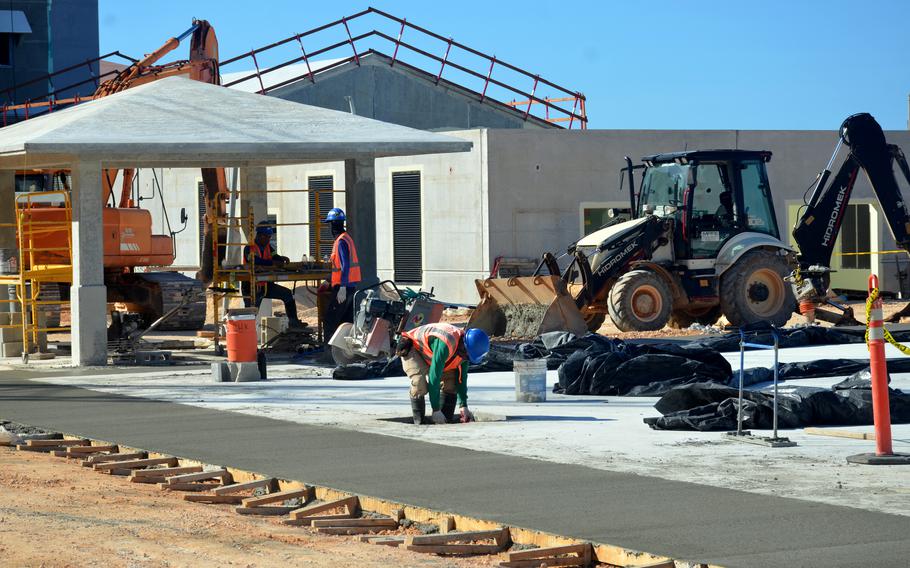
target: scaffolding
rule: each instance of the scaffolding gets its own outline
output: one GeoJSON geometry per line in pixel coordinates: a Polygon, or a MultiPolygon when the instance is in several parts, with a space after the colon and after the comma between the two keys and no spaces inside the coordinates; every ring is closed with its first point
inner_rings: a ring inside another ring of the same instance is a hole
{"type": "MultiPolygon", "coordinates": [[[[222,321],[232,301],[240,300],[245,306],[255,306],[257,302],[258,285],[271,282],[304,282],[317,300],[317,341],[324,342],[324,336],[317,289],[321,282],[330,278],[331,268],[327,259],[317,258],[325,243],[321,235],[324,224],[319,213],[320,195],[341,193],[345,191],[333,189],[274,189],[270,190],[242,190],[243,195],[258,194],[300,194],[307,198],[313,193],[313,209],[309,213],[313,221],[295,222],[269,222],[266,215],[258,213],[251,205],[245,215],[209,216],[212,236],[213,271],[212,294],[215,331],[213,339],[216,352],[222,352],[221,342],[224,338],[222,321]],[[314,227],[313,236],[317,257],[289,263],[284,271],[257,271],[254,264],[243,259],[243,251],[259,226],[265,226],[276,229],[280,227],[310,227],[314,227]],[[238,250],[241,254],[229,254],[238,250]],[[250,292],[244,294],[245,286],[250,292]],[[257,214],[261,219],[257,224],[257,214]]],[[[216,194],[216,202],[238,196],[236,192],[225,191],[216,194]]]]}
{"type": "Polygon", "coordinates": [[[17,194],[15,198],[18,251],[18,275],[0,277],[0,284],[16,285],[16,300],[20,309],[19,325],[22,336],[22,360],[27,363],[30,355],[37,349],[42,348],[48,332],[70,332],[70,326],[48,324],[46,310],[54,305],[61,309],[71,303],[65,299],[47,299],[48,285],[72,284],[73,277],[72,260],[72,212],[69,193],[65,191],[44,191],[17,194]],[[48,206],[49,202],[61,202],[61,207],[48,206]]]}

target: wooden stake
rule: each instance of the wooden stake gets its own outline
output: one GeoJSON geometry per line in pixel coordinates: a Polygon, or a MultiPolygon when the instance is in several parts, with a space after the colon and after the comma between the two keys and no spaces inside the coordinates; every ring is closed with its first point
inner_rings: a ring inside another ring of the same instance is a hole
{"type": "Polygon", "coordinates": [[[211,504],[241,504],[243,496],[229,495],[194,494],[193,494],[185,494],[182,498],[186,501],[211,504]]]}
{"type": "Polygon", "coordinates": [[[84,466],[89,467],[95,464],[120,461],[132,459],[142,459],[147,457],[147,452],[137,452],[135,453],[119,453],[89,456],[83,463],[84,466]]]}
{"type": "Polygon", "coordinates": [[[119,449],[117,445],[104,445],[92,446],[89,445],[85,446],[77,446],[69,447],[67,451],[71,454],[90,454],[104,452],[115,452],[119,449]]]}
{"type": "Polygon", "coordinates": [[[169,466],[176,466],[178,462],[177,458],[171,457],[166,458],[161,458],[139,459],[134,460],[99,463],[94,464],[93,467],[96,471],[107,471],[115,469],[136,469],[145,468],[149,466],[165,464],[169,466]]]}
{"type": "Polygon", "coordinates": [[[439,554],[455,554],[478,555],[485,555],[496,554],[501,551],[500,545],[470,544],[450,544],[448,545],[405,545],[405,549],[411,551],[415,552],[439,554]]]}
{"type": "Polygon", "coordinates": [[[85,446],[90,444],[90,441],[85,439],[59,439],[57,440],[27,440],[25,444],[29,447],[48,447],[52,446],[54,447],[85,446]]]}
{"type": "Polygon", "coordinates": [[[354,496],[335,501],[297,509],[290,513],[291,519],[302,519],[319,513],[323,513],[344,507],[346,507],[349,514],[356,514],[359,510],[359,501],[358,497],[354,496]]]}
{"type": "Polygon", "coordinates": [[[287,514],[294,510],[294,507],[274,506],[267,506],[245,507],[236,507],[235,510],[238,514],[251,515],[278,516],[287,514]]]}
{"type": "Polygon", "coordinates": [[[177,491],[204,492],[215,488],[216,486],[212,484],[196,483],[169,483],[163,479],[158,485],[162,490],[177,491]]]}
{"type": "Polygon", "coordinates": [[[202,471],[202,466],[183,466],[181,467],[153,468],[149,469],[137,470],[132,473],[132,476],[137,477],[162,477],[167,478],[174,475],[178,475],[184,473],[194,473],[202,471]]]}
{"type": "Polygon", "coordinates": [[[398,528],[399,524],[395,519],[387,518],[355,518],[350,519],[312,520],[311,526],[315,528],[338,528],[361,527],[375,527],[398,528]]]}
{"type": "Polygon", "coordinates": [[[258,488],[271,486],[274,481],[274,478],[266,478],[248,482],[238,483],[218,488],[212,491],[216,495],[224,495],[258,488]]]}
{"type": "Polygon", "coordinates": [[[231,474],[225,469],[201,471],[201,467],[198,473],[190,473],[168,477],[168,483],[176,483],[200,481],[204,480],[220,478],[224,484],[226,480],[232,480],[231,474]]]}
{"type": "Polygon", "coordinates": [[[314,489],[310,487],[305,487],[302,489],[297,489],[273,493],[257,497],[250,497],[243,500],[244,507],[256,507],[270,503],[281,502],[291,499],[298,498],[302,498],[306,501],[311,500],[315,495],[314,489]]]}

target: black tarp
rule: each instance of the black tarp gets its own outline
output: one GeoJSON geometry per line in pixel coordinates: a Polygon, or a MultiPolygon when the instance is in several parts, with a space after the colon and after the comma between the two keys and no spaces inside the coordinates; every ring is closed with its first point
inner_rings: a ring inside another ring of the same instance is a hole
{"type": "MultiPolygon", "coordinates": [[[[831,388],[801,387],[780,387],[778,395],[778,427],[784,429],[811,426],[832,426],[869,425],[873,424],[872,415],[871,388],[868,368],[854,374],[831,388]]],[[[655,429],[674,430],[729,431],[737,429],[738,389],[709,382],[684,385],[671,390],[660,399],[655,407],[663,416],[643,419],[645,423],[655,429]]],[[[743,429],[771,429],[773,424],[773,392],[764,391],[745,391],[743,401],[743,429]]],[[[891,423],[910,423],[910,396],[897,389],[890,389],[891,423]]]]}

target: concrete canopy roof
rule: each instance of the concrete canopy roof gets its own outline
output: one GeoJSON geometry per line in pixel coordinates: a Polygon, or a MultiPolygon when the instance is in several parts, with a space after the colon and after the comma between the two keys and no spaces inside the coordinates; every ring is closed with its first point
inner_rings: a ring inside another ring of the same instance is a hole
{"type": "Polygon", "coordinates": [[[0,129],[0,168],[44,167],[69,164],[82,159],[101,160],[105,167],[195,167],[276,165],[349,159],[469,151],[472,144],[464,140],[271,97],[248,93],[178,77],[173,77],[146,84],[106,97],[28,120],[0,129]]]}

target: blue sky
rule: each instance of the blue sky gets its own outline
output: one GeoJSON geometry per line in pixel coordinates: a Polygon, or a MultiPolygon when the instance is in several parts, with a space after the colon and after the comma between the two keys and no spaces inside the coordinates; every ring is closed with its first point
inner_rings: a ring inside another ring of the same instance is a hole
{"type": "MultiPolygon", "coordinates": [[[[209,20],[216,29],[222,60],[354,13],[371,5],[508,62],[586,95],[590,128],[689,129],[836,129],[847,114],[870,111],[886,129],[907,129],[910,41],[910,2],[905,0],[701,1],[504,2],[461,0],[453,2],[381,1],[368,2],[281,0],[157,0],[153,2],[99,0],[102,54],[116,49],[135,57],[152,50],[189,27],[193,17],[209,20]]],[[[352,34],[377,28],[394,37],[398,24],[375,19],[352,24],[352,34]]],[[[327,32],[306,42],[310,51],[343,38],[327,32]]],[[[427,41],[417,44],[442,56],[445,44],[427,41]]],[[[260,64],[278,63],[283,54],[277,53],[260,64]]],[[[406,30],[404,39],[418,41],[417,35],[406,30]]],[[[417,60],[413,62],[434,69],[437,64],[417,60]]],[[[185,58],[187,45],[174,52],[185,58]]],[[[487,67],[475,61],[472,67],[485,71],[487,67]]],[[[530,78],[520,86],[530,91],[530,78]]],[[[554,94],[539,88],[537,95],[554,94]]],[[[467,55],[458,60],[469,64],[467,55]]]]}

